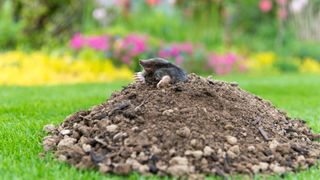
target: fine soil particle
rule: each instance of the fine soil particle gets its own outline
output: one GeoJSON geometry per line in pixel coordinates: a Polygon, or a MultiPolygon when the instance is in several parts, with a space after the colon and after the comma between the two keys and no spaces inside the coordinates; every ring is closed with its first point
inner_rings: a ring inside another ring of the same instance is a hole
{"type": "Polygon", "coordinates": [[[203,78],[191,73],[186,82],[174,84],[167,88],[159,89],[152,85],[133,83],[112,95],[109,100],[86,111],[80,111],[66,118],[64,122],[55,128],[48,124],[44,129],[50,134],[43,141],[45,151],[53,151],[57,159],[83,169],[93,168],[105,173],[114,173],[124,175],[136,170],[144,175],[148,174],[169,175],[183,177],[193,177],[200,174],[205,175],[215,174],[222,176],[233,174],[247,174],[252,175],[256,173],[272,174],[305,169],[317,163],[320,156],[320,143],[313,140],[320,136],[312,133],[310,128],[301,120],[289,118],[286,113],[275,108],[270,102],[243,90],[234,83],[229,83],[203,78]]]}

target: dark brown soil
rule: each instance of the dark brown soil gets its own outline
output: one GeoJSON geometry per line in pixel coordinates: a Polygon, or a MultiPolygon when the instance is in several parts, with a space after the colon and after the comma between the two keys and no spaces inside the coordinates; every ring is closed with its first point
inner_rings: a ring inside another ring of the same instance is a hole
{"type": "Polygon", "coordinates": [[[293,120],[287,116],[285,112],[276,109],[271,103],[243,90],[233,83],[229,83],[207,79],[191,74],[186,83],[179,83],[163,89],[158,89],[152,85],[134,83],[114,94],[106,102],[96,106],[90,110],[77,112],[69,117],[58,127],[48,125],[44,128],[50,134],[43,140],[45,151],[52,150],[57,158],[79,168],[95,168],[104,173],[111,172],[118,174],[127,174],[133,171],[137,171],[143,174],[153,173],[158,175],[189,176],[197,174],[209,175],[214,174],[222,176],[239,173],[252,175],[256,173],[274,174],[308,168],[316,163],[320,156],[320,143],[313,141],[318,135],[313,134],[303,120],[293,120]]]}

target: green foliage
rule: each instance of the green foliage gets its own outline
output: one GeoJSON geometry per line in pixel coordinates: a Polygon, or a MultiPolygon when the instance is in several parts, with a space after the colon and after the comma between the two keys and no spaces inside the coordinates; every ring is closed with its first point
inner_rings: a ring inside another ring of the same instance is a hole
{"type": "Polygon", "coordinates": [[[154,35],[159,37],[159,36],[169,40],[183,40],[184,35],[184,32],[180,33],[182,34],[176,32],[175,30],[179,29],[180,31],[181,21],[180,23],[176,16],[174,18],[161,12],[154,12],[150,10],[150,11],[146,9],[144,12],[139,12],[131,14],[130,17],[126,18],[120,17],[118,19],[115,23],[116,26],[121,26],[130,31],[142,31],[146,33],[154,35]],[[142,18],[143,16],[143,20],[138,20],[142,18]]]}
{"type": "Polygon", "coordinates": [[[98,26],[94,21],[90,20],[93,8],[93,1],[79,0],[61,0],[51,1],[35,0],[31,1],[27,0],[6,0],[3,4],[2,10],[0,14],[0,32],[1,34],[5,33],[5,41],[0,39],[0,44],[6,45],[5,48],[18,46],[36,48],[45,44],[48,45],[56,45],[58,46],[67,41],[72,34],[79,31],[87,31],[98,26]],[[18,33],[21,36],[17,36],[18,33]]]}
{"type": "Polygon", "coordinates": [[[191,41],[191,42],[204,44],[206,46],[211,48],[220,46],[223,43],[221,27],[214,25],[209,22],[215,22],[209,19],[212,17],[207,17],[207,21],[198,22],[200,20],[195,20],[191,17],[187,17],[183,15],[183,10],[179,9],[175,9],[169,13],[157,9],[153,9],[145,5],[134,11],[127,17],[118,17],[112,25],[111,30],[114,26],[118,29],[125,29],[130,32],[130,31],[139,32],[143,32],[170,42],[175,41],[181,42],[182,41],[191,41]]]}
{"type": "Polygon", "coordinates": [[[261,12],[259,8],[259,1],[255,0],[248,0],[244,1],[234,1],[233,3],[229,3],[228,6],[230,6],[235,10],[233,11],[232,11],[231,15],[233,19],[233,27],[236,27],[237,29],[252,35],[257,33],[262,33],[262,35],[267,33],[271,33],[275,34],[276,32],[276,24],[275,24],[277,20],[275,17],[275,10],[270,11],[272,12],[265,13],[261,12]]]}
{"type": "Polygon", "coordinates": [[[0,49],[9,48],[14,48],[16,44],[20,35],[22,29],[22,25],[20,22],[16,22],[14,18],[14,13],[13,4],[11,0],[6,0],[1,3],[0,4],[0,49]]]}
{"type": "Polygon", "coordinates": [[[25,42],[32,40],[33,42],[31,45],[39,46],[43,44],[50,43],[53,41],[61,41],[66,40],[75,32],[83,30],[87,30],[88,25],[84,22],[92,23],[89,21],[82,21],[86,18],[87,12],[85,11],[89,11],[91,6],[89,1],[81,0],[70,0],[46,1],[36,0],[32,2],[25,0],[18,1],[22,4],[22,8],[20,12],[21,17],[21,21],[23,21],[26,26],[24,27],[25,37],[26,37],[25,42]]]}
{"type": "Polygon", "coordinates": [[[320,52],[319,43],[314,42],[316,43],[308,42],[310,43],[302,43],[296,44],[295,48],[295,52],[293,53],[297,54],[295,55],[301,58],[305,58],[309,57],[319,61],[320,63],[320,52]]]}
{"type": "Polygon", "coordinates": [[[277,60],[274,65],[279,71],[280,69],[280,72],[298,72],[299,68],[299,65],[292,62],[291,63],[292,59],[284,58],[282,59],[277,59],[277,60]]]}
{"type": "Polygon", "coordinates": [[[280,36],[278,20],[276,14],[276,8],[267,13],[263,13],[259,8],[259,1],[254,0],[242,1],[215,1],[209,0],[207,1],[178,1],[177,7],[167,7],[172,10],[168,12],[155,7],[152,7],[140,2],[129,16],[122,17],[118,17],[112,25],[111,30],[114,26],[118,29],[125,29],[129,31],[137,31],[146,33],[159,38],[162,38],[167,41],[190,41],[196,44],[202,44],[211,49],[220,50],[225,47],[236,46],[240,48],[245,48],[256,51],[261,51],[279,48],[279,46],[283,46],[284,40],[292,40],[292,33],[287,38],[287,29],[284,29],[284,35],[280,36]]]}
{"type": "Polygon", "coordinates": [[[79,52],[77,55],[79,59],[88,60],[95,60],[93,59],[105,60],[105,56],[104,52],[99,52],[89,48],[85,48],[80,51],[79,52]]]}

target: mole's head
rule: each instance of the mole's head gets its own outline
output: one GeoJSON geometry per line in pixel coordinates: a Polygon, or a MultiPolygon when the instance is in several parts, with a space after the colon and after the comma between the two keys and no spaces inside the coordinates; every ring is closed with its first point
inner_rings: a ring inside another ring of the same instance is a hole
{"type": "Polygon", "coordinates": [[[170,66],[171,64],[170,62],[162,58],[151,58],[153,59],[141,60],[140,59],[139,63],[147,73],[149,73],[153,72],[158,69],[160,68],[164,68],[170,66]]]}

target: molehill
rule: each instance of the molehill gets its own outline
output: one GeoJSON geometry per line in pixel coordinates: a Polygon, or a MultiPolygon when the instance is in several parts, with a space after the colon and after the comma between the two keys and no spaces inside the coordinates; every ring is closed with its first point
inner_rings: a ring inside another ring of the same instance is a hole
{"type": "Polygon", "coordinates": [[[57,127],[48,124],[44,129],[50,134],[43,141],[45,151],[52,151],[56,158],[82,169],[96,169],[104,173],[127,174],[133,171],[137,171],[144,175],[149,174],[167,175],[188,177],[201,174],[206,175],[214,174],[222,176],[233,174],[247,174],[252,175],[256,173],[272,174],[305,169],[317,163],[320,156],[320,142],[313,141],[319,136],[312,133],[310,128],[301,120],[289,118],[286,113],[275,108],[270,102],[243,90],[237,84],[203,78],[191,73],[186,82],[175,84],[165,88],[159,89],[152,85],[141,84],[137,82],[130,84],[119,92],[115,92],[107,101],[88,110],[78,112],[66,118],[66,120],[57,127]]]}

